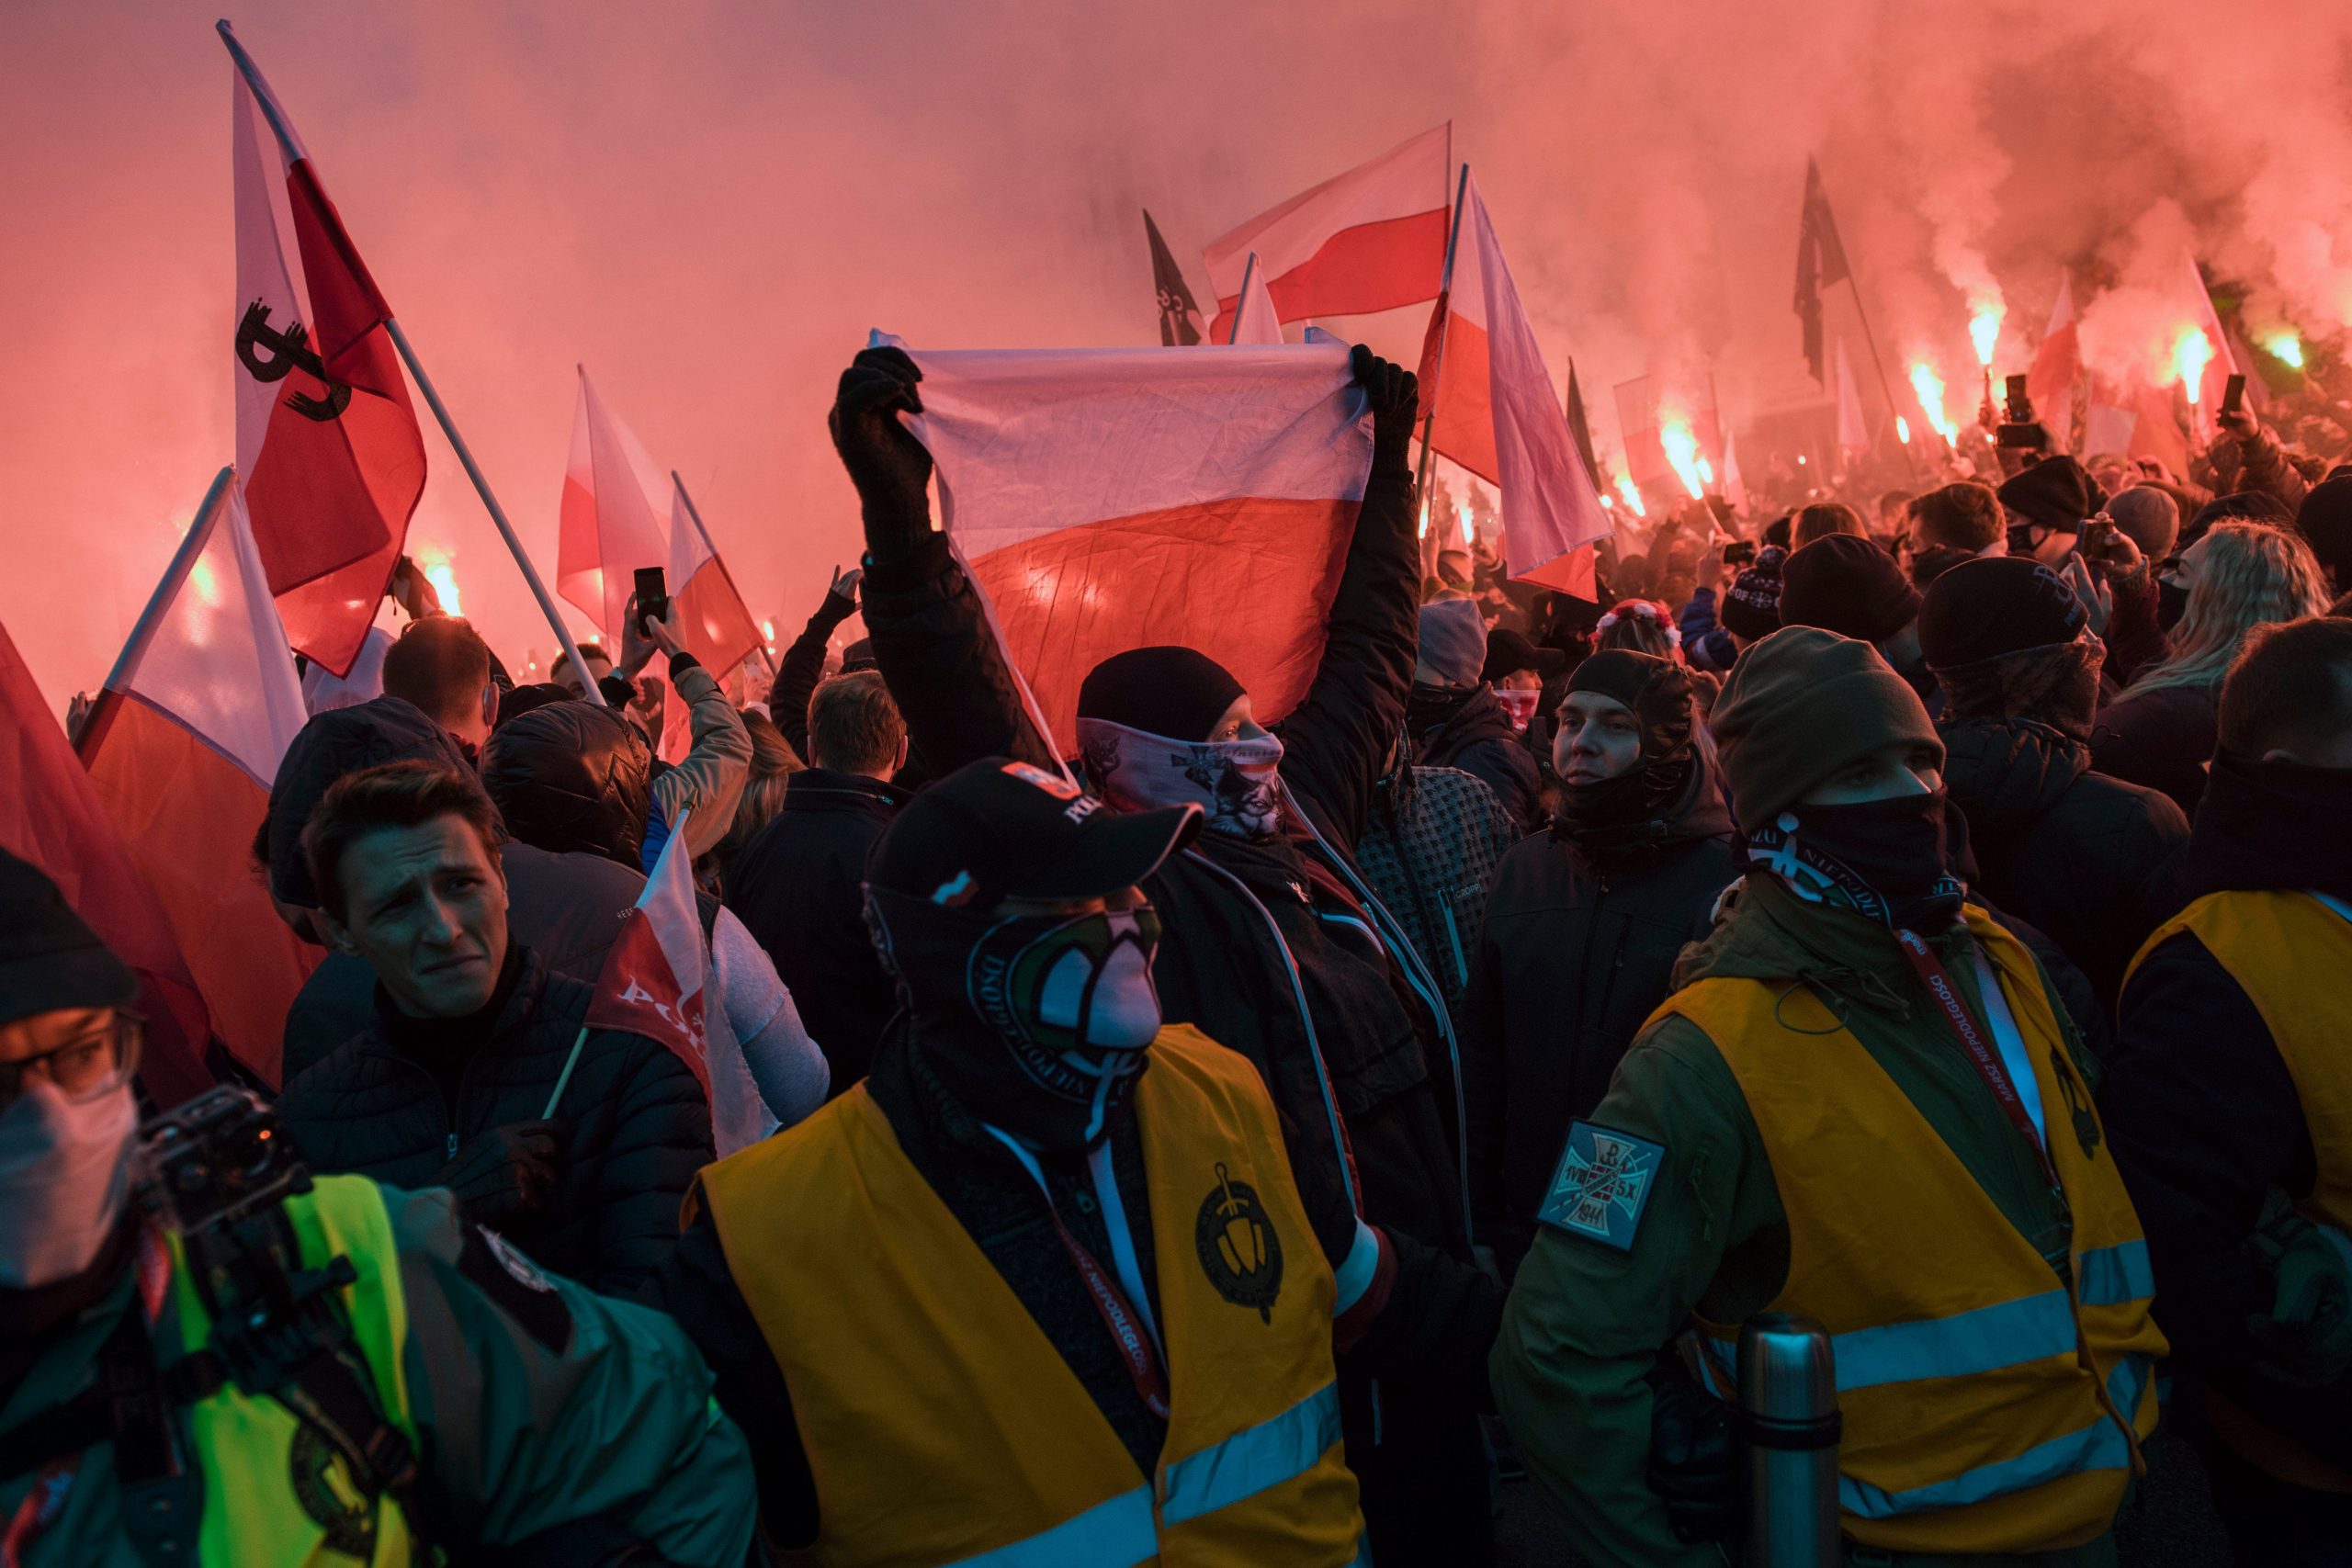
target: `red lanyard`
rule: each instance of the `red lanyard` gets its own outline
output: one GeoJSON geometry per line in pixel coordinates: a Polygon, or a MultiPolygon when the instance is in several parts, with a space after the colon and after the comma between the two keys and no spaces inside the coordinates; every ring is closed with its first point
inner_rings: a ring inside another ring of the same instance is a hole
{"type": "MultiPolygon", "coordinates": [[[[2033,1149],[2053,1190],[2062,1190],[2044,1142],[2003,1066],[1997,1051],[1970,1015],[1948,972],[1921,938],[1908,930],[1897,930],[1894,933],[1905,955],[1930,995],[1939,1003],[1946,1021],[2007,1116],[2033,1149]]],[[[1997,971],[1988,971],[1987,983],[1998,985],[1997,971]]]]}
{"type": "Polygon", "coordinates": [[[1127,1301],[1106,1272],[1060,1220],[1048,1194],[1048,1213],[1059,1240],[1087,1286],[1095,1307],[1122,1354],[1136,1393],[1152,1414],[1164,1421],[1170,1416],[1168,1396],[1156,1353],[1127,1301]]]}

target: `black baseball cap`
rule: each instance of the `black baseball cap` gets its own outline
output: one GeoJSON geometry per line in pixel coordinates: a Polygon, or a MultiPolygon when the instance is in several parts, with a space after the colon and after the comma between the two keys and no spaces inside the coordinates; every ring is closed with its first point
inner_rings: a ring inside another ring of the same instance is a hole
{"type": "Polygon", "coordinates": [[[57,885],[40,869],[5,851],[0,851],[0,1023],[59,1010],[129,1006],[139,997],[140,983],[131,969],[111,952],[67,902],[57,885]]]}
{"type": "Polygon", "coordinates": [[[1103,897],[1144,880],[1199,833],[1204,811],[1194,805],[1131,812],[1114,810],[1062,776],[1027,763],[996,756],[967,764],[921,792],[899,813],[876,845],[865,879],[876,888],[922,897],[942,906],[987,908],[1008,897],[1072,900],[1103,897]]]}

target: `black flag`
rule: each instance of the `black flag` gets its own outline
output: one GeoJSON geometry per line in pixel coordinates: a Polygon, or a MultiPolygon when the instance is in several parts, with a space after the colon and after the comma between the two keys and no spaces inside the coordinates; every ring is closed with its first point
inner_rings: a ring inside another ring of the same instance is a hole
{"type": "Polygon", "coordinates": [[[1162,346],[1196,345],[1203,340],[1202,316],[1182,272],[1147,209],[1143,213],[1152,259],[1162,346]]]}
{"type": "Polygon", "coordinates": [[[1822,328],[1822,290],[1850,278],[1850,271],[1835,220],[1826,199],[1817,164],[1809,158],[1802,214],[1794,308],[1801,320],[1804,356],[1815,381],[1826,386],[1822,328]]]}
{"type": "Polygon", "coordinates": [[[1574,363],[1572,358],[1566,395],[1566,419],[1573,440],[1585,466],[1588,476],[1598,488],[1602,482],[1589,432],[1587,415],[1574,363]]]}

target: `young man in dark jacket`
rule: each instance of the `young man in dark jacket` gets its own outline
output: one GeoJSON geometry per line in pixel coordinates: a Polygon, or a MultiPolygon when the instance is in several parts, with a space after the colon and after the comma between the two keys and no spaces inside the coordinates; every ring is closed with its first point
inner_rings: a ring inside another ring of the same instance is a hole
{"type": "Polygon", "coordinates": [[[1973,885],[2000,908],[2045,932],[2089,979],[2102,1009],[2111,1014],[2127,964],[2147,935],[2179,906],[2172,883],[2189,825],[2177,806],[2160,793],[2091,770],[2088,743],[2098,698],[2103,644],[2090,633],[2082,602],[2057,572],[2031,559],[2007,558],[1966,561],[1935,580],[1918,618],[1921,647],[1947,697],[1939,728],[1946,746],[1946,789],[1966,818],[1978,874],[1973,885]]]}
{"type": "Polygon", "coordinates": [[[1696,743],[1691,680],[1677,664],[1633,650],[1607,650],[1587,659],[1570,674],[1554,762],[1565,784],[1551,833],[1523,840],[1505,856],[1494,880],[1479,948],[1465,1044],[1473,1190],[1478,1230],[1508,1278],[1532,1241],[1536,1216],[1571,1121],[1592,1113],[1629,1043],[1670,989],[1673,967],[1685,944],[1705,936],[1718,894],[1735,878],[1730,818],[1718,779],[1696,743]]]}
{"type": "Polygon", "coordinates": [[[1415,747],[1415,761],[1423,767],[1461,769],[1487,783],[1521,833],[1540,826],[1540,773],[1507,712],[1483,676],[1488,636],[1476,602],[1453,599],[1424,605],[1419,613],[1419,646],[1407,713],[1408,732],[1415,747]]]}
{"type": "Polygon", "coordinates": [[[778,975],[794,995],[803,1021],[831,1063],[831,1093],[839,1095],[865,1075],[885,1027],[897,1009],[897,996],[876,954],[863,921],[863,879],[874,846],[909,796],[888,780],[907,758],[907,729],[880,674],[867,670],[826,682],[804,705],[812,767],[791,778],[782,809],[744,849],[730,874],[724,900],[775,961],[778,975]]]}
{"type": "MultiPolygon", "coordinates": [[[[1385,914],[1363,901],[1350,854],[1403,717],[1417,646],[1410,430],[1417,400],[1412,377],[1359,349],[1354,363],[1374,414],[1374,460],[1315,682],[1275,738],[1253,722],[1248,694],[1216,661],[1191,649],[1138,649],[1098,665],[1079,695],[1080,739],[1105,801],[1122,810],[1186,800],[1208,809],[1210,830],[1142,885],[1167,926],[1154,973],[1167,1017],[1192,1022],[1258,1067],[1282,1116],[1292,1168],[1326,1258],[1344,1283],[1370,1273],[1385,1303],[1340,1369],[1351,1464],[1363,1479],[1374,1554],[1399,1561],[1483,1561],[1491,1548],[1485,1459],[1472,1412],[1488,1397],[1482,1355],[1499,1315],[1499,1291],[1471,1264],[1465,1185],[1449,1134],[1450,1032],[1425,971],[1385,914]],[[1171,752],[1201,758],[1190,770],[1159,765],[1171,752]]],[[[992,753],[1052,767],[1056,761],[1033,728],[975,590],[929,523],[929,455],[897,417],[921,409],[913,361],[888,348],[863,353],[843,378],[832,417],[835,444],[860,493],[869,549],[863,589],[875,652],[921,756],[943,770],[992,753]]]]}
{"type": "Polygon", "coordinates": [[[2352,968],[2352,620],[2314,618],[2258,629],[2225,681],[2221,698],[2221,748],[2188,845],[2183,892],[2194,901],[2154,933],[2126,980],[2113,1064],[2099,1104],[2145,1225],[2157,1284],[2157,1314],[2174,1346],[2181,1405],[2194,1413],[2201,1385],[2212,1489],[2241,1562],[2295,1564],[2341,1562],[2352,1521],[2352,1274],[2345,1236],[2352,1228],[2352,1015],[2343,978],[2352,968]]]}
{"type": "Polygon", "coordinates": [[[505,889],[495,854],[496,812],[469,773],[407,761],[347,775],[328,791],[303,834],[331,944],[367,962],[379,979],[375,1023],[290,1084],[277,1105],[280,1122],[317,1171],[362,1175],[402,1188],[449,1187],[468,1217],[497,1230],[542,1266],[622,1297],[643,1293],[676,1240],[676,1209],[695,1170],[714,1157],[709,1107],[693,1072],[666,1046],[639,1035],[583,1026],[592,987],[550,975],[508,937],[505,889]],[[559,1103],[549,1101],[570,1062],[574,1064],[559,1103]]]}

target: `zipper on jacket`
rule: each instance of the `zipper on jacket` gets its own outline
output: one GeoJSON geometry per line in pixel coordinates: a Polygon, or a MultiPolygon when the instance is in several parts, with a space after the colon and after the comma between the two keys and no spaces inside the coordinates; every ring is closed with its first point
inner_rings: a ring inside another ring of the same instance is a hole
{"type": "Polygon", "coordinates": [[[1441,898],[1440,906],[1453,959],[1457,985],[1466,987],[1469,981],[1466,961],[1451,898],[1441,898]]]}

